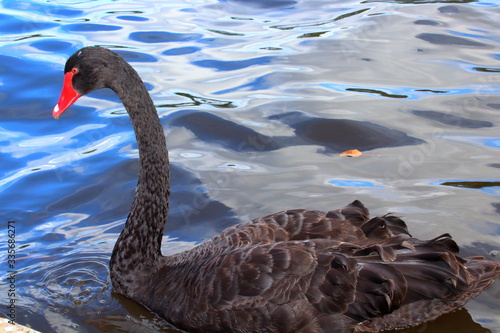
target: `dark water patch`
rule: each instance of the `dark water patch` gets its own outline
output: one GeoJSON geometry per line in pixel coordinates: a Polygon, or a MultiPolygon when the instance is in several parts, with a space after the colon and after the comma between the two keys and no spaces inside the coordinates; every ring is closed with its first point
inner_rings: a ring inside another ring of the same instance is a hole
{"type": "Polygon", "coordinates": [[[108,162],[95,157],[88,160],[91,165],[95,168],[102,168],[103,171],[99,174],[90,174],[80,178],[79,175],[71,175],[72,170],[68,170],[61,175],[61,180],[66,181],[71,180],[74,176],[81,180],[81,187],[77,187],[74,191],[68,193],[62,189],[59,199],[47,206],[47,210],[53,215],[57,215],[60,212],[65,212],[82,213],[90,211],[94,213],[86,218],[84,222],[86,226],[98,226],[107,222],[123,219],[127,216],[132,204],[138,172],[138,163],[135,159],[120,161],[112,165],[104,165],[108,162]],[[115,195],[120,192],[119,196],[115,195]]]}
{"type": "Polygon", "coordinates": [[[121,20],[128,21],[140,22],[149,21],[149,19],[145,17],[136,16],[124,15],[120,15],[122,16],[117,16],[116,18],[121,20]]]}
{"type": "Polygon", "coordinates": [[[324,147],[326,153],[340,152],[351,149],[356,149],[364,151],[387,147],[396,147],[410,145],[415,145],[425,143],[423,140],[409,136],[405,133],[368,122],[345,119],[328,119],[310,116],[300,112],[288,112],[288,113],[271,116],[268,119],[278,120],[294,129],[297,136],[305,142],[309,144],[320,145],[324,147]]]}
{"type": "Polygon", "coordinates": [[[435,33],[422,33],[415,36],[415,37],[428,42],[432,44],[444,45],[466,46],[471,47],[489,47],[490,45],[479,42],[473,41],[469,39],[465,38],[435,33]]]}
{"type": "MultiPolygon", "coordinates": [[[[127,162],[122,162],[105,171],[100,177],[101,183],[97,183],[98,179],[92,175],[87,176],[86,184],[70,193],[65,193],[61,191],[59,199],[48,205],[47,209],[52,212],[65,211],[76,213],[84,212],[90,209],[96,213],[85,221],[87,225],[92,225],[102,223],[99,221],[107,221],[114,219],[118,220],[124,217],[127,213],[130,207],[132,201],[134,189],[134,184],[129,183],[133,177],[126,172],[128,164],[127,162]],[[107,179],[111,179],[121,186],[110,185],[103,182],[107,179]],[[117,200],[113,193],[121,193],[120,200],[117,200]]],[[[60,176],[65,182],[71,176],[70,169],[65,173],[63,169],[60,176]]]]}
{"type": "Polygon", "coordinates": [[[443,6],[438,8],[438,10],[440,13],[447,14],[456,14],[460,12],[459,7],[451,5],[447,5],[449,6],[443,6]]]}
{"type": "Polygon", "coordinates": [[[91,149],[87,151],[83,151],[82,154],[90,154],[99,150],[96,149],[91,149]]]}
{"type": "Polygon", "coordinates": [[[243,36],[246,34],[242,33],[230,32],[229,31],[214,29],[207,29],[207,31],[208,31],[219,34],[229,36],[243,36]]]}
{"type": "Polygon", "coordinates": [[[488,67],[490,68],[484,67],[473,67],[472,69],[479,72],[494,73],[500,73],[500,68],[496,68],[488,67]]]}
{"type": "Polygon", "coordinates": [[[235,108],[236,106],[230,101],[221,100],[204,97],[186,93],[179,92],[175,93],[180,96],[186,97],[192,100],[193,104],[193,105],[197,106],[198,105],[209,105],[218,108],[235,108]]]}
{"type": "Polygon", "coordinates": [[[197,33],[177,33],[162,31],[148,31],[144,32],[134,32],[129,35],[129,38],[132,40],[141,42],[146,43],[160,43],[169,42],[190,41],[198,39],[202,37],[202,35],[197,33]]]}
{"type": "Polygon", "coordinates": [[[237,70],[257,65],[265,65],[271,63],[275,57],[271,56],[265,56],[261,57],[235,61],[209,60],[202,60],[194,61],[191,63],[197,66],[208,68],[212,68],[219,71],[228,71],[237,70]]]}
{"type": "Polygon", "coordinates": [[[440,184],[446,186],[459,187],[475,189],[480,189],[490,187],[496,187],[500,186],[500,181],[452,181],[448,182],[443,182],[440,184]]]}
{"type": "Polygon", "coordinates": [[[408,98],[408,96],[407,95],[393,94],[387,93],[383,91],[374,89],[358,88],[348,88],[344,89],[347,91],[351,91],[365,93],[373,94],[377,94],[384,97],[393,98],[408,98]]]}
{"type": "Polygon", "coordinates": [[[487,121],[477,120],[451,114],[436,111],[416,110],[412,110],[411,113],[424,118],[450,126],[458,127],[463,128],[479,128],[492,127],[494,123],[487,121]]]}
{"type": "MultiPolygon", "coordinates": [[[[126,218],[132,204],[140,165],[136,159],[128,159],[106,167],[108,160],[99,155],[95,155],[87,160],[86,164],[92,165],[92,169],[104,170],[96,174],[88,173],[82,176],[75,172],[71,166],[58,172],[61,185],[57,190],[57,199],[47,204],[44,212],[40,212],[29,220],[36,224],[48,216],[56,216],[62,212],[70,212],[74,214],[84,214],[89,211],[95,212],[84,219],[85,226],[98,226],[108,221],[116,221],[126,218]],[[70,181],[82,184],[82,186],[75,188],[64,184],[70,181]]],[[[180,164],[170,163],[171,185],[171,206],[166,233],[174,237],[180,237],[184,240],[197,240],[207,238],[229,226],[239,222],[231,208],[209,196],[209,187],[222,187],[217,177],[213,175],[214,179],[201,181],[197,175],[183,168],[180,164]]],[[[36,186],[41,181],[45,184],[39,188],[45,189],[48,179],[55,179],[47,176],[50,172],[37,174],[36,180],[32,177],[24,177],[30,181],[31,186],[36,186]]],[[[120,225],[109,232],[120,232],[124,225],[120,225]]]]}
{"type": "Polygon", "coordinates": [[[45,242],[53,244],[54,243],[60,242],[62,243],[65,239],[66,241],[66,237],[64,234],[52,232],[47,232],[42,236],[38,239],[42,242],[45,242]]]}
{"type": "Polygon", "coordinates": [[[318,21],[303,23],[293,24],[275,25],[269,27],[272,28],[282,30],[292,30],[297,28],[310,27],[320,26],[328,24],[357,15],[358,15],[370,9],[371,8],[366,8],[358,10],[355,11],[340,15],[332,19],[330,19],[322,21],[318,21]]]}
{"type": "Polygon", "coordinates": [[[157,62],[158,60],[157,58],[153,56],[143,52],[138,52],[123,50],[115,50],[115,52],[119,53],[126,61],[131,62],[157,62]]]}
{"type": "Polygon", "coordinates": [[[234,20],[247,21],[253,21],[254,19],[250,17],[245,17],[233,16],[230,18],[234,20]]]}
{"type": "MultiPolygon", "coordinates": [[[[201,181],[198,176],[175,163],[170,163],[171,190],[169,218],[165,232],[172,237],[180,237],[184,240],[194,240],[205,239],[227,227],[240,221],[231,208],[210,197],[208,187],[222,186],[217,181],[217,176],[213,175],[214,179],[201,181]]],[[[67,193],[63,190],[58,192],[60,199],[48,205],[47,211],[52,217],[62,212],[70,212],[75,213],[91,211],[95,212],[84,220],[86,226],[98,226],[108,221],[116,221],[126,218],[130,210],[132,203],[140,165],[136,159],[128,159],[104,169],[104,171],[96,175],[86,175],[83,184],[88,184],[72,192],[67,193]]],[[[61,176],[64,181],[74,178],[69,171],[61,176]]],[[[108,232],[120,232],[124,225],[119,225],[108,232]]],[[[99,168],[97,164],[93,167],[99,168]]]]}
{"type": "Polygon", "coordinates": [[[493,203],[491,204],[495,210],[496,213],[499,214],[500,214],[500,202],[495,202],[497,203],[493,203]]]}
{"type": "Polygon", "coordinates": [[[425,19],[427,20],[418,20],[414,21],[414,24],[419,25],[440,26],[438,25],[442,24],[438,21],[432,20],[425,19]]]}
{"type": "Polygon", "coordinates": [[[52,39],[44,39],[42,40],[38,40],[31,43],[30,45],[35,48],[39,50],[49,52],[63,53],[69,52],[69,51],[74,49],[75,45],[75,43],[63,41],[52,39]]]}
{"type": "Polygon", "coordinates": [[[346,18],[361,14],[371,9],[372,8],[364,8],[359,10],[358,10],[344,14],[341,15],[335,18],[334,21],[338,21],[346,18]]]}
{"type": "Polygon", "coordinates": [[[429,92],[438,94],[442,94],[449,93],[449,91],[443,90],[424,89],[417,89],[414,91],[423,92],[429,92]]]}
{"type": "Polygon", "coordinates": [[[44,30],[52,28],[59,25],[54,23],[40,22],[20,19],[11,15],[3,14],[0,13],[0,33],[8,35],[17,34],[25,34],[30,32],[44,30]]]}
{"type": "Polygon", "coordinates": [[[115,31],[120,30],[123,28],[119,26],[109,25],[100,24],[88,23],[78,23],[76,24],[69,24],[64,26],[63,29],[69,32],[94,32],[115,31]]]}
{"type": "Polygon", "coordinates": [[[320,37],[324,34],[330,31],[320,31],[322,32],[306,33],[297,37],[298,38],[309,38],[320,37]]]}
{"type": "Polygon", "coordinates": [[[110,14],[144,14],[144,12],[139,10],[116,10],[114,11],[108,11],[105,13],[110,14]]]}
{"type": "Polygon", "coordinates": [[[208,98],[207,97],[199,96],[182,92],[177,92],[176,95],[182,96],[187,98],[191,100],[191,102],[184,102],[172,104],[162,104],[157,106],[159,107],[170,108],[174,107],[178,108],[181,107],[185,107],[205,105],[211,106],[217,108],[235,108],[236,106],[230,101],[221,100],[208,98]]]}
{"type": "MultiPolygon", "coordinates": [[[[51,14],[57,16],[70,17],[68,18],[75,17],[82,15],[84,12],[80,10],[65,8],[58,6],[56,7],[51,7],[51,8],[47,10],[46,9],[44,14],[51,14]]],[[[59,20],[54,20],[57,21],[59,20]]]]}
{"type": "Polygon", "coordinates": [[[199,140],[213,144],[219,145],[227,149],[240,152],[251,151],[267,151],[279,149],[281,146],[274,138],[258,133],[249,128],[209,113],[196,111],[184,111],[179,113],[170,121],[170,125],[184,127],[190,130],[199,140]]]}
{"type": "MultiPolygon", "coordinates": [[[[31,39],[47,38],[54,37],[50,35],[36,34],[28,34],[30,35],[19,36],[21,37],[13,38],[9,37],[4,40],[6,41],[25,41],[31,39]]],[[[2,41],[1,37],[0,36],[0,41],[2,41]]]]}
{"type": "Polygon", "coordinates": [[[190,54],[197,52],[201,50],[201,48],[197,47],[181,47],[179,48],[173,48],[162,52],[162,55],[172,56],[176,56],[190,54]]]}
{"type": "Polygon", "coordinates": [[[224,174],[212,173],[209,179],[200,180],[198,175],[179,166],[173,162],[170,166],[171,188],[171,209],[169,212],[168,222],[165,231],[170,237],[179,237],[184,240],[193,241],[210,237],[228,227],[237,223],[242,222],[237,217],[232,209],[224,204],[210,197],[209,190],[215,191],[223,189],[227,181],[224,174]]]}
{"type": "Polygon", "coordinates": [[[490,103],[488,104],[487,105],[487,106],[494,109],[499,109],[500,111],[500,103],[490,103]]]}

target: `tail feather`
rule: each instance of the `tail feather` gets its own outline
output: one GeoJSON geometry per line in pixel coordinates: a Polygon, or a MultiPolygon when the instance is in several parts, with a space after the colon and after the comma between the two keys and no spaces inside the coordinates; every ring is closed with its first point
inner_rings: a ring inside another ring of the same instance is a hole
{"type": "Polygon", "coordinates": [[[401,307],[390,313],[383,316],[364,321],[355,326],[354,332],[375,332],[389,330],[400,330],[415,326],[435,319],[442,315],[462,308],[469,300],[474,298],[493,283],[496,277],[500,276],[500,263],[498,262],[487,260],[481,257],[471,257],[466,259],[465,267],[472,277],[472,280],[467,287],[454,297],[447,299],[441,299],[437,298],[429,299],[421,299],[401,307]]]}

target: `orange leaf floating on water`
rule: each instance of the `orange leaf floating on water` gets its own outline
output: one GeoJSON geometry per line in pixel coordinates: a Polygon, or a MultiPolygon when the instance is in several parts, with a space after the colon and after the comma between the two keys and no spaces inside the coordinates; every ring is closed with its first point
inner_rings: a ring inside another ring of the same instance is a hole
{"type": "Polygon", "coordinates": [[[354,150],[348,150],[341,153],[340,152],[340,156],[357,157],[362,155],[362,153],[358,150],[356,149],[352,149],[354,150]]]}

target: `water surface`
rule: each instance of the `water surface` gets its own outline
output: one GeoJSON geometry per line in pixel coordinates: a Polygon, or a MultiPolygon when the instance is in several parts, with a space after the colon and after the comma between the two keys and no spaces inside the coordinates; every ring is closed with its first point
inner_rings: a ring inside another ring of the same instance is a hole
{"type": "MultiPolygon", "coordinates": [[[[172,166],[172,204],[164,240],[164,255],[187,249],[235,223],[289,208],[334,209],[359,198],[375,215],[394,211],[406,220],[414,236],[428,239],[449,231],[468,254],[491,257],[500,250],[499,121],[500,8],[495,1],[295,1],[291,0],[109,1],[1,1],[0,26],[0,171],[1,239],[7,239],[7,220],[16,221],[17,321],[43,332],[176,332],[174,328],[138,305],[111,292],[108,267],[109,256],[130,208],[138,173],[138,153],[128,115],[113,92],[101,90],[81,99],[57,121],[50,115],[61,90],[64,63],[69,56],[83,46],[102,45],[121,53],[141,74],[155,102],[166,132],[172,166]],[[356,158],[340,157],[339,152],[357,148],[364,154],[356,158]]],[[[500,289],[499,282],[463,309],[406,332],[500,332],[500,289]]],[[[0,306],[7,305],[7,242],[0,242],[2,272],[0,306]]]]}

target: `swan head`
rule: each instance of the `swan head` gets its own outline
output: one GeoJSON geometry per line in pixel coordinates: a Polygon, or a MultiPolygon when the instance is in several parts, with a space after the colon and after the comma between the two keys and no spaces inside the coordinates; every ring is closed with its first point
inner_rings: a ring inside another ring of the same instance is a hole
{"type": "Polygon", "coordinates": [[[53,110],[53,115],[56,119],[75,102],[78,98],[91,92],[103,88],[110,87],[111,81],[116,77],[118,66],[124,60],[116,53],[103,47],[85,47],[76,52],[67,60],[64,71],[64,79],[63,86],[59,100],[53,110]]]}

